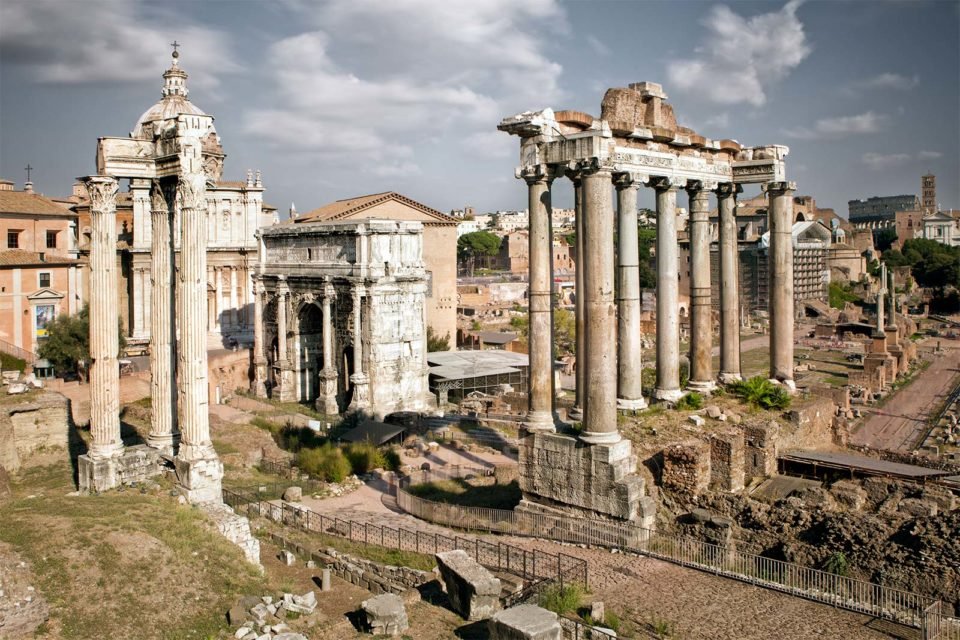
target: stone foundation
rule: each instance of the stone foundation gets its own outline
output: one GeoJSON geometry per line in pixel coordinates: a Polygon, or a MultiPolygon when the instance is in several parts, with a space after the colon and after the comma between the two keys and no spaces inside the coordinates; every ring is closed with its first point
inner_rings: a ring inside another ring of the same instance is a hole
{"type": "Polygon", "coordinates": [[[663,451],[664,461],[662,476],[662,485],[666,488],[683,493],[700,494],[708,489],[711,477],[710,462],[710,444],[702,441],[694,441],[686,443],[672,445],[663,451]]]}
{"type": "Polygon", "coordinates": [[[125,448],[120,456],[104,459],[94,459],[85,454],[78,457],[78,479],[79,489],[83,492],[103,492],[120,486],[143,481],[160,474],[163,469],[162,459],[157,451],[144,444],[125,448]]]}
{"type": "Polygon", "coordinates": [[[711,449],[710,460],[710,489],[735,492],[744,489],[744,440],[741,434],[717,434],[711,437],[710,445],[711,449]]]}
{"type": "Polygon", "coordinates": [[[582,516],[595,517],[599,516],[635,521],[641,517],[641,499],[644,495],[645,483],[635,472],[637,462],[630,441],[625,439],[613,444],[587,444],[574,437],[553,433],[532,433],[521,439],[519,450],[519,484],[525,499],[517,509],[535,511],[542,507],[582,516]]]}
{"type": "Polygon", "coordinates": [[[498,612],[488,620],[488,628],[491,640],[560,640],[564,637],[562,628],[556,613],[531,604],[523,604],[498,612]]]}
{"type": "Polygon", "coordinates": [[[18,471],[26,459],[35,451],[46,448],[61,447],[65,449],[69,446],[70,418],[70,401],[58,393],[46,391],[34,391],[20,396],[8,396],[4,398],[0,410],[0,466],[11,472],[18,471]]]}
{"type": "Polygon", "coordinates": [[[218,501],[200,505],[201,510],[211,518],[220,534],[239,547],[243,552],[247,560],[261,569],[259,540],[253,536],[250,527],[249,519],[236,513],[228,506],[218,501]]]}
{"type": "Polygon", "coordinates": [[[222,501],[222,493],[221,482],[223,475],[223,465],[215,455],[211,457],[190,461],[183,460],[179,458],[175,459],[175,466],[178,479],[178,488],[191,504],[196,504],[222,501]]]}

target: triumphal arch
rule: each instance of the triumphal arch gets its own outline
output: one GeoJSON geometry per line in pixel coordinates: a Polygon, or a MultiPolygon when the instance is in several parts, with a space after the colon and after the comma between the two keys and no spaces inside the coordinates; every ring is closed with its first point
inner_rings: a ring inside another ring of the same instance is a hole
{"type": "Polygon", "coordinates": [[[617,411],[633,411],[647,406],[641,391],[640,324],[641,305],[638,263],[637,193],[641,187],[656,191],[657,231],[656,386],[652,394],[657,401],[674,402],[681,398],[679,341],[677,195],[681,188],[689,194],[691,253],[691,367],[689,389],[708,392],[716,385],[711,367],[710,237],[709,198],[714,193],[718,204],[721,284],[720,383],[740,379],[736,198],[743,184],[761,184],[770,202],[770,378],[793,389],[793,258],[791,240],[793,183],[786,180],[786,146],[747,147],[731,139],[709,139],[679,124],[660,84],[643,82],[605,92],[599,117],[575,111],[535,110],[504,119],[497,128],[520,138],[520,164],[515,174],[529,186],[529,333],[530,377],[528,433],[521,448],[520,483],[525,496],[521,509],[571,511],[653,523],[653,500],[645,493],[630,442],[622,438],[617,427],[617,411]],[[576,414],[583,428],[577,437],[558,434],[552,387],[551,186],[559,178],[574,182],[578,265],[576,278],[577,378],[576,414]],[[616,190],[616,212],[612,194],[616,190]]]}

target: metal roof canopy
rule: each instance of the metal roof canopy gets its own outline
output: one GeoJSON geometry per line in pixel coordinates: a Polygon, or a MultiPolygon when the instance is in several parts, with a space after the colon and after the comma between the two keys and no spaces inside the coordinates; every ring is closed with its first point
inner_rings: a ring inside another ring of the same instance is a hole
{"type": "Polygon", "coordinates": [[[381,445],[405,431],[407,427],[368,420],[343,434],[339,439],[350,442],[360,442],[369,441],[376,445],[381,445]]]}
{"type": "Polygon", "coordinates": [[[468,350],[466,351],[450,351],[427,353],[427,360],[429,364],[429,374],[444,380],[454,380],[513,373],[519,372],[519,368],[529,367],[529,360],[528,355],[499,350],[468,350]]]}
{"type": "Polygon", "coordinates": [[[953,472],[907,464],[891,462],[863,456],[834,452],[808,451],[789,451],[779,456],[780,460],[814,465],[823,467],[855,471],[872,475],[886,475],[919,480],[951,475],[953,472]]]}

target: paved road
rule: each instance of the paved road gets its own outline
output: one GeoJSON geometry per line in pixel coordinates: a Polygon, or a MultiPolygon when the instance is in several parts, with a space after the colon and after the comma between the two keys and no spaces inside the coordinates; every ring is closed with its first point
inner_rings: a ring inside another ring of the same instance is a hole
{"type": "Polygon", "coordinates": [[[960,340],[951,340],[940,338],[925,341],[920,348],[931,347],[940,341],[944,353],[925,356],[932,359],[931,365],[908,385],[902,388],[880,407],[874,409],[871,413],[851,435],[850,440],[852,444],[869,446],[873,448],[900,451],[910,451],[928,427],[928,421],[942,404],[960,379],[960,340]]]}

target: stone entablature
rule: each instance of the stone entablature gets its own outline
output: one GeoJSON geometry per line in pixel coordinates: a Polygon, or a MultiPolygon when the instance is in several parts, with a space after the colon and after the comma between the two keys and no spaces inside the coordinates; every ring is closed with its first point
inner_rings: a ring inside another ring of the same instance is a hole
{"type": "Polygon", "coordinates": [[[427,282],[422,259],[422,223],[409,221],[367,220],[360,222],[298,224],[273,227],[260,231],[261,257],[255,313],[257,317],[254,352],[255,377],[253,392],[287,401],[315,402],[318,409],[331,416],[351,409],[381,416],[394,411],[426,409],[427,389],[425,301],[427,282]]]}

